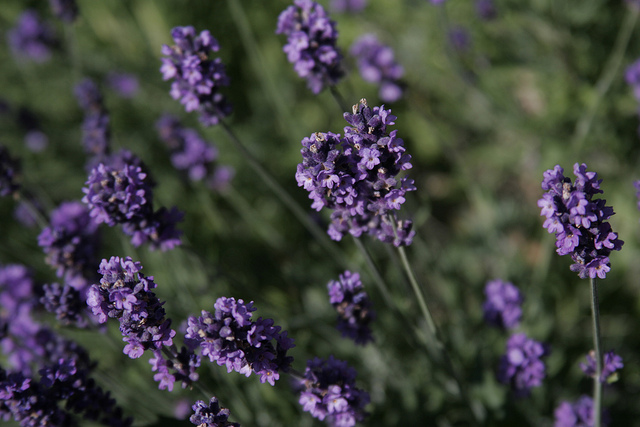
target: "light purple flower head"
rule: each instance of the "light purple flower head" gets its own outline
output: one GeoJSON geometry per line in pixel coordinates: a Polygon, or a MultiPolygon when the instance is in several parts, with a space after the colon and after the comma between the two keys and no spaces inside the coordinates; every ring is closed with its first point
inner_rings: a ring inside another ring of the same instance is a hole
{"type": "Polygon", "coordinates": [[[74,87],[74,94],[80,107],[84,110],[84,118],[82,126],[82,139],[84,150],[91,158],[88,164],[93,166],[102,161],[110,153],[110,119],[103,102],[103,97],[99,88],[93,80],[86,78],[74,87]]]}
{"type": "Polygon", "coordinates": [[[353,273],[346,271],[340,275],[338,281],[330,281],[327,285],[331,303],[338,313],[338,323],[337,327],[341,332],[343,337],[348,337],[354,340],[356,344],[364,345],[374,340],[370,327],[370,323],[375,319],[376,315],[372,307],[372,303],[364,289],[358,273],[353,273]]]}
{"type": "Polygon", "coordinates": [[[382,44],[374,34],[365,34],[356,40],[350,49],[350,53],[357,58],[358,67],[362,78],[366,81],[380,85],[379,94],[380,99],[385,102],[394,102],[402,97],[403,91],[399,81],[402,77],[404,73],[404,68],[395,61],[393,50],[388,46],[382,44]]]}
{"type": "Polygon", "coordinates": [[[131,98],[135,96],[139,89],[139,83],[138,78],[134,75],[129,73],[115,72],[111,72],[106,77],[108,85],[119,95],[124,98],[131,98]]]}
{"type": "Polygon", "coordinates": [[[634,95],[637,100],[640,101],[640,59],[634,62],[626,68],[625,75],[625,79],[627,83],[633,90],[634,95]]]}
{"type": "MultiPolygon", "coordinates": [[[[611,383],[617,381],[617,370],[624,368],[623,359],[612,351],[603,354],[602,362],[602,369],[600,378],[600,382],[605,383],[611,383]]],[[[592,349],[586,356],[586,363],[580,363],[580,367],[585,374],[590,377],[595,377],[596,373],[596,360],[595,353],[592,349]]]]}
{"type": "Polygon", "coordinates": [[[360,12],[365,8],[367,4],[367,0],[331,0],[330,7],[331,10],[337,12],[360,12]]]}
{"type": "Polygon", "coordinates": [[[499,279],[487,283],[484,291],[487,298],[483,304],[484,318],[487,323],[492,326],[504,329],[512,329],[518,327],[522,314],[521,306],[524,298],[519,289],[509,282],[505,282],[499,279]]]}
{"type": "Polygon", "coordinates": [[[227,418],[231,415],[229,409],[220,406],[216,397],[212,397],[209,403],[199,400],[195,402],[192,408],[195,413],[189,419],[191,423],[200,427],[240,427],[240,423],[229,422],[227,418]]]}
{"type": "Polygon", "coordinates": [[[475,6],[476,12],[480,18],[487,21],[495,19],[497,14],[494,2],[494,0],[475,0],[475,6]]]}
{"type": "MultiPolygon", "coordinates": [[[[583,395],[577,401],[573,403],[566,401],[562,402],[554,411],[554,416],[555,420],[554,427],[591,427],[594,425],[593,414],[593,401],[591,397],[583,395]]],[[[605,427],[610,423],[609,411],[603,410],[601,416],[602,426],[605,427]]]]}
{"type": "Polygon", "coordinates": [[[518,333],[511,336],[507,342],[505,354],[501,357],[497,375],[498,379],[501,383],[510,385],[514,393],[518,396],[528,396],[531,388],[540,386],[546,374],[546,368],[542,358],[549,355],[550,351],[546,345],[529,338],[523,333],[518,333]]]}
{"type": "Polygon", "coordinates": [[[8,31],[7,37],[9,45],[15,57],[19,59],[25,59],[40,63],[45,62],[50,59],[52,53],[52,49],[56,46],[57,42],[52,28],[40,18],[39,14],[34,10],[28,9],[21,14],[17,22],[15,27],[8,31]]]}
{"type": "Polygon", "coordinates": [[[336,45],[338,35],[335,22],[330,19],[322,6],[311,0],[294,0],[294,5],[290,6],[281,13],[278,19],[276,34],[285,34],[288,38],[287,43],[283,48],[290,63],[294,64],[294,68],[298,75],[307,80],[307,85],[314,94],[318,94],[327,86],[335,85],[344,74],[341,65],[342,56],[336,45]]]}

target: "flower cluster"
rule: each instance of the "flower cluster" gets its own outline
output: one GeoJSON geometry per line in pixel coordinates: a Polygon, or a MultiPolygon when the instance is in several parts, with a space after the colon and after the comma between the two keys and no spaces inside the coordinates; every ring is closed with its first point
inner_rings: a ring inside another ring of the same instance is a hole
{"type": "Polygon", "coordinates": [[[163,115],[155,124],[161,139],[168,147],[171,153],[171,162],[176,169],[186,172],[192,181],[205,181],[210,188],[222,190],[227,187],[233,174],[233,168],[225,166],[216,166],[215,162],[218,156],[217,149],[202,138],[195,129],[185,128],[181,125],[176,117],[169,115],[163,115]]]}
{"type": "Polygon", "coordinates": [[[196,401],[192,408],[195,413],[190,418],[190,422],[200,427],[240,427],[239,423],[228,422],[228,418],[230,414],[229,410],[225,408],[221,408],[216,397],[212,397],[209,403],[200,400],[196,401]]]}
{"type": "Polygon", "coordinates": [[[331,10],[338,12],[360,12],[365,8],[367,4],[367,0],[331,0],[330,5],[331,10]]]}
{"type": "Polygon", "coordinates": [[[170,94],[175,100],[179,100],[184,105],[187,112],[196,111],[200,114],[200,120],[206,127],[218,124],[220,120],[231,113],[231,106],[224,95],[220,92],[220,88],[229,85],[230,81],[226,74],[224,65],[220,58],[211,59],[211,53],[219,51],[219,45],[216,39],[206,30],[197,35],[194,28],[190,26],[173,28],[171,33],[175,46],[162,45],[162,65],[160,69],[164,80],[173,79],[170,94]]]}
{"type": "Polygon", "coordinates": [[[504,384],[509,384],[517,396],[527,396],[531,388],[540,386],[546,374],[546,368],[544,363],[541,359],[550,353],[548,346],[529,338],[523,333],[518,333],[511,336],[507,342],[505,354],[501,358],[497,375],[500,382],[504,384]]]}
{"type": "Polygon", "coordinates": [[[495,18],[497,14],[494,2],[494,0],[475,0],[475,6],[476,12],[481,19],[486,20],[491,20],[495,18]]]}
{"type": "Polygon", "coordinates": [[[75,87],[74,92],[79,105],[83,109],[85,114],[82,127],[83,134],[82,139],[84,148],[86,153],[92,157],[89,163],[91,167],[104,160],[110,150],[110,129],[109,127],[110,119],[103,102],[103,98],[98,86],[89,78],[85,79],[75,87]]]}
{"type": "Polygon", "coordinates": [[[76,0],[51,0],[49,1],[53,14],[55,15],[61,20],[66,23],[72,23],[76,18],[78,14],[78,8],[76,0]]]}
{"type": "Polygon", "coordinates": [[[336,45],[338,35],[335,22],[331,20],[322,6],[311,0],[295,0],[294,5],[290,6],[281,13],[278,19],[276,34],[283,34],[287,36],[287,43],[283,48],[290,63],[294,64],[294,69],[299,76],[306,79],[308,88],[315,94],[319,93],[328,85],[335,85],[344,74],[341,65],[342,56],[336,45]]]}
{"type": "Polygon", "coordinates": [[[364,289],[358,273],[353,273],[346,271],[340,275],[338,281],[330,281],[327,285],[331,303],[338,313],[338,323],[337,328],[341,331],[342,335],[351,338],[358,344],[365,344],[374,340],[369,324],[376,318],[375,312],[372,307],[372,303],[364,289]]]}
{"type": "Polygon", "coordinates": [[[363,79],[368,82],[379,84],[379,97],[384,102],[394,102],[402,97],[403,91],[399,81],[404,74],[404,70],[402,66],[397,63],[394,58],[394,53],[391,47],[382,44],[374,34],[365,34],[355,41],[350,50],[351,55],[356,56],[359,71],[363,79]]]}
{"type": "Polygon", "coordinates": [[[208,356],[211,362],[215,362],[220,366],[226,366],[228,372],[235,371],[248,377],[252,373],[259,375],[262,383],[269,382],[272,386],[279,377],[279,371],[288,372],[293,358],[286,355],[287,351],[294,347],[293,339],[287,337],[287,331],[281,332],[281,326],[274,326],[274,320],[260,318],[252,320],[252,313],[255,309],[252,302],[246,303],[241,299],[221,297],[216,302],[214,315],[204,309],[199,317],[189,316],[185,341],[186,346],[193,350],[200,348],[202,356],[208,356]]]}
{"type": "Polygon", "coordinates": [[[320,420],[328,419],[329,424],[333,426],[348,427],[354,426],[358,422],[363,421],[367,414],[364,410],[370,399],[368,393],[355,386],[356,371],[345,362],[330,356],[325,360],[317,358],[308,361],[306,370],[302,379],[297,380],[300,391],[299,403],[303,406],[303,410],[320,420]]]}
{"type": "Polygon", "coordinates": [[[487,323],[492,326],[503,329],[512,329],[518,326],[522,316],[522,311],[521,306],[524,300],[524,298],[518,288],[511,283],[497,279],[487,283],[484,291],[486,299],[483,305],[484,318],[487,323]]]}
{"type": "Polygon", "coordinates": [[[610,270],[609,255],[611,251],[621,249],[623,243],[607,221],[614,213],[611,207],[605,205],[606,201],[602,199],[591,200],[594,195],[602,192],[596,172],[586,172],[586,165],[575,163],[573,171],[576,176],[575,183],[563,175],[563,169],[557,164],[553,170],[545,171],[541,189],[548,191],[537,203],[546,219],[543,225],[550,233],[554,232],[556,236],[557,253],[561,255],[570,254],[574,262],[570,270],[577,272],[580,278],[605,278],[606,274],[610,270]]]}
{"type": "Polygon", "coordinates": [[[139,83],[137,77],[133,74],[118,72],[110,72],[106,78],[107,83],[110,88],[114,90],[117,94],[123,98],[131,98],[135,96],[139,89],[139,83]]]}
{"type": "Polygon", "coordinates": [[[139,160],[126,160],[126,156],[122,156],[109,161],[110,164],[101,163],[92,169],[84,188],[82,189],[85,194],[81,201],[89,206],[91,217],[98,223],[105,223],[110,226],[122,224],[124,233],[132,237],[131,242],[136,247],[149,242],[152,249],[169,250],[180,244],[180,231],[176,229],[177,223],[182,220],[183,214],[174,207],[170,211],[163,207],[154,212],[153,205],[152,183],[142,164],[139,160]]]}
{"type": "MultiPolygon", "coordinates": [[[[555,420],[554,427],[591,427],[594,425],[593,412],[593,401],[590,396],[582,395],[576,402],[572,403],[567,401],[563,402],[555,409],[554,414],[555,420]]],[[[609,424],[609,415],[607,411],[602,411],[602,426],[605,427],[609,424]]]]}
{"type": "Polygon", "coordinates": [[[56,46],[57,42],[53,29],[46,23],[42,21],[38,13],[34,10],[29,9],[23,12],[18,19],[16,26],[9,31],[7,35],[9,45],[13,52],[14,56],[21,59],[26,59],[41,63],[50,59],[52,49],[56,46]]]}
{"type": "Polygon", "coordinates": [[[405,200],[405,192],[416,190],[412,180],[406,177],[398,178],[399,173],[412,167],[410,162],[411,156],[405,152],[402,139],[398,138],[396,129],[387,134],[387,126],[395,124],[396,117],[383,107],[369,108],[364,99],[353,107],[353,113],[345,113],[344,118],[351,125],[344,128],[345,137],[330,132],[313,134],[303,139],[301,153],[304,161],[297,166],[296,177],[298,185],[310,192],[309,198],[313,200],[312,208],[318,211],[325,207],[333,210],[328,232],[332,239],[339,240],[348,232],[356,238],[366,232],[385,242],[393,242],[394,246],[409,245],[415,233],[409,220],[396,220],[393,212],[400,209],[405,200]]]}
{"type": "Polygon", "coordinates": [[[18,161],[11,157],[9,151],[4,145],[0,144],[0,197],[4,197],[16,194],[20,187],[18,183],[18,179],[20,171],[20,165],[18,161]]]}
{"type": "MultiPolygon", "coordinates": [[[[611,351],[604,354],[602,360],[602,369],[600,378],[600,382],[607,383],[615,382],[617,379],[617,370],[624,368],[623,359],[612,351],[611,351]]],[[[590,377],[595,377],[596,373],[596,360],[595,353],[592,349],[586,356],[586,363],[581,363],[580,366],[583,372],[590,377]]]]}

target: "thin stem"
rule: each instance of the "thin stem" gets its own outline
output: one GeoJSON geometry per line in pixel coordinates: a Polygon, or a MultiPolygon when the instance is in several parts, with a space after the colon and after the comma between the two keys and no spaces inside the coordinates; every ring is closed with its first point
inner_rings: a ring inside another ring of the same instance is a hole
{"type": "Polygon", "coordinates": [[[621,26],[612,52],[608,59],[602,74],[595,86],[596,94],[596,99],[591,104],[585,113],[578,122],[575,127],[572,146],[573,145],[574,151],[579,151],[586,137],[589,133],[593,120],[602,100],[609,89],[612,83],[617,76],[619,68],[634,28],[636,24],[640,10],[636,8],[632,8],[632,12],[627,14],[624,21],[621,26]]]}
{"type": "Polygon", "coordinates": [[[593,413],[594,427],[600,427],[601,423],[601,411],[602,389],[601,377],[602,367],[601,335],[599,317],[599,308],[597,282],[597,278],[591,278],[591,305],[592,313],[594,346],[596,365],[596,371],[594,376],[593,399],[593,413]]]}
{"type": "Polygon", "coordinates": [[[374,279],[374,281],[378,287],[385,301],[391,303],[392,299],[390,293],[386,284],[380,273],[374,263],[370,255],[362,243],[359,238],[354,238],[356,245],[361,252],[370,271],[374,279]]]}
{"type": "Polygon", "coordinates": [[[330,91],[335,101],[336,101],[340,108],[343,112],[347,112],[351,110],[348,106],[348,105],[344,98],[338,90],[334,85],[330,85],[332,86],[329,86],[330,91]]]}

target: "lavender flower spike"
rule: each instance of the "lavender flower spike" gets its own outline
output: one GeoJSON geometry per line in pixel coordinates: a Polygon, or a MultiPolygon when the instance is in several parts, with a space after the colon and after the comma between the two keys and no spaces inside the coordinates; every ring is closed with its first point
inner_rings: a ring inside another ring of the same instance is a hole
{"type": "Polygon", "coordinates": [[[498,279],[488,282],[484,290],[486,297],[483,307],[485,321],[490,325],[498,328],[507,329],[517,328],[522,315],[521,305],[524,299],[519,289],[510,283],[498,279]]]}
{"type": "Polygon", "coordinates": [[[278,19],[276,34],[285,34],[288,39],[283,51],[287,54],[288,61],[294,65],[294,69],[299,76],[306,79],[308,88],[315,94],[320,93],[327,85],[335,85],[344,74],[341,65],[342,56],[336,45],[338,35],[335,22],[330,19],[322,6],[311,0],[295,0],[294,5],[290,6],[281,13],[278,19]]]}
{"type": "Polygon", "coordinates": [[[549,350],[546,345],[529,338],[523,333],[518,333],[511,336],[507,342],[505,355],[501,357],[497,375],[499,381],[504,384],[509,384],[514,392],[518,396],[527,396],[530,392],[530,388],[540,386],[546,374],[546,369],[542,357],[549,355],[549,350]]]}
{"type": "MultiPolygon", "coordinates": [[[[591,427],[594,425],[593,414],[593,401],[591,397],[583,395],[575,403],[567,402],[568,401],[563,402],[555,409],[554,414],[555,420],[554,427],[591,427]]],[[[609,424],[609,414],[607,411],[603,411],[602,416],[602,426],[605,427],[609,424]]]]}
{"type": "MultiPolygon", "coordinates": [[[[604,354],[602,360],[602,370],[600,380],[601,383],[612,383],[618,380],[617,371],[624,367],[622,358],[612,351],[611,351],[604,354]]],[[[596,362],[595,353],[592,349],[586,356],[586,363],[580,363],[580,367],[585,374],[590,377],[594,377],[596,373],[596,362]]]]}
{"type": "Polygon", "coordinates": [[[542,184],[542,189],[547,191],[538,202],[542,215],[546,217],[543,227],[556,235],[556,250],[559,255],[570,255],[574,263],[570,270],[577,272],[580,278],[605,278],[610,269],[609,254],[614,250],[620,250],[624,242],[620,240],[607,221],[614,213],[613,209],[605,204],[605,199],[593,199],[593,195],[604,192],[600,189],[600,183],[595,172],[586,172],[586,165],[576,163],[574,167],[575,183],[563,175],[563,169],[558,165],[552,170],[546,170],[542,184]]]}
{"type": "Polygon", "coordinates": [[[228,422],[228,418],[231,412],[228,409],[220,407],[216,397],[211,397],[209,404],[203,401],[196,401],[192,408],[195,413],[189,418],[190,422],[199,427],[240,427],[239,423],[228,422]]]}
{"type": "Polygon", "coordinates": [[[359,71],[363,79],[368,82],[375,83],[380,85],[379,94],[380,99],[384,102],[394,102],[402,97],[403,90],[399,82],[404,73],[404,68],[394,60],[394,54],[392,49],[388,46],[382,44],[374,34],[365,34],[356,40],[350,49],[350,53],[357,58],[359,71]]]}
{"type": "Polygon", "coordinates": [[[53,30],[48,24],[42,21],[38,13],[34,10],[28,9],[21,14],[15,27],[8,31],[7,36],[9,45],[15,57],[19,59],[25,59],[40,63],[48,61],[51,56],[51,52],[57,43],[53,30]]]}
{"type": "Polygon", "coordinates": [[[343,337],[348,337],[354,340],[356,344],[363,345],[374,340],[369,324],[375,319],[376,315],[372,307],[372,303],[365,291],[361,282],[359,274],[346,271],[340,275],[338,281],[331,281],[327,284],[331,303],[338,313],[338,328],[341,332],[343,337]]]}
{"type": "Polygon", "coordinates": [[[220,88],[229,85],[229,79],[226,74],[224,66],[220,58],[211,59],[211,53],[219,51],[219,45],[216,39],[206,30],[197,35],[194,28],[190,26],[173,28],[171,33],[175,46],[162,45],[162,65],[160,69],[164,80],[173,80],[170,93],[173,98],[180,101],[184,106],[187,112],[196,111],[200,114],[200,120],[203,125],[210,126],[218,124],[220,120],[231,113],[231,106],[224,95],[220,92],[220,88]]]}
{"type": "Polygon", "coordinates": [[[78,7],[75,0],[50,0],[49,2],[53,13],[61,20],[66,23],[72,23],[76,18],[78,14],[78,7]]]}

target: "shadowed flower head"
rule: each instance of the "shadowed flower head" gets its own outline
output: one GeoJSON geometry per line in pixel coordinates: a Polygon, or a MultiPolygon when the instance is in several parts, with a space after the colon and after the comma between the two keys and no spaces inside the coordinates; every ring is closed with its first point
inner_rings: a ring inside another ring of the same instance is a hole
{"type": "Polygon", "coordinates": [[[119,95],[124,98],[130,98],[134,97],[137,93],[139,88],[139,83],[137,77],[133,74],[117,72],[111,72],[106,76],[107,83],[111,89],[112,89],[119,95]]]}
{"type": "Polygon", "coordinates": [[[580,278],[605,278],[610,269],[609,254],[614,250],[620,250],[624,242],[620,240],[607,221],[614,213],[612,208],[605,205],[605,199],[593,199],[594,195],[604,192],[599,187],[600,183],[595,172],[587,172],[586,165],[576,163],[573,170],[576,177],[575,183],[563,175],[563,170],[558,164],[554,169],[545,171],[541,189],[547,191],[538,202],[542,215],[546,217],[543,227],[556,235],[556,250],[559,255],[570,255],[574,263],[570,270],[577,272],[580,278]]]}
{"type": "MultiPolygon", "coordinates": [[[[602,369],[600,378],[600,382],[605,383],[612,383],[618,380],[617,370],[624,368],[623,359],[612,351],[603,354],[602,362],[602,369]]],[[[592,349],[586,356],[586,363],[580,363],[580,367],[585,374],[590,377],[595,377],[596,373],[596,360],[595,353],[592,349]]]]}
{"type": "Polygon", "coordinates": [[[208,356],[211,362],[215,362],[220,366],[226,366],[228,372],[235,371],[248,377],[253,373],[259,375],[262,383],[268,382],[273,386],[278,379],[280,371],[288,372],[293,358],[286,355],[287,351],[294,347],[293,339],[287,337],[287,331],[281,332],[281,326],[274,326],[274,320],[260,318],[252,321],[253,302],[245,303],[240,299],[221,297],[216,301],[214,314],[203,310],[200,317],[190,316],[184,343],[192,350],[200,348],[202,356],[208,356]]]}
{"type": "Polygon", "coordinates": [[[314,417],[320,420],[327,419],[329,425],[337,427],[350,427],[364,420],[367,415],[363,408],[370,402],[369,394],[355,386],[356,370],[348,366],[346,362],[330,356],[326,360],[318,358],[309,360],[304,374],[304,378],[295,380],[300,391],[299,403],[303,406],[303,410],[310,413],[314,417]]]}
{"type": "Polygon", "coordinates": [[[14,56],[20,59],[26,59],[41,63],[50,59],[51,55],[51,51],[57,43],[53,30],[48,24],[42,21],[38,13],[34,10],[29,9],[23,12],[18,19],[15,27],[10,30],[7,35],[8,42],[14,56]]]}
{"type": "Polygon", "coordinates": [[[75,0],[51,0],[49,1],[53,14],[61,20],[66,23],[72,23],[76,18],[78,14],[78,7],[75,0]]]}
{"type": "Polygon", "coordinates": [[[369,324],[377,317],[372,307],[372,303],[364,289],[358,273],[353,273],[346,271],[340,275],[338,281],[330,281],[327,285],[331,303],[338,313],[338,323],[337,327],[341,332],[343,337],[348,337],[354,340],[358,344],[363,345],[374,340],[369,324]]]}
{"type": "Polygon", "coordinates": [[[229,85],[230,81],[226,74],[224,66],[220,58],[211,58],[212,53],[219,51],[219,45],[216,39],[206,30],[197,35],[194,28],[190,26],[172,28],[171,34],[175,44],[172,46],[162,45],[162,65],[160,69],[164,80],[173,80],[170,93],[173,98],[180,101],[184,106],[187,112],[195,111],[199,113],[201,123],[206,126],[210,126],[218,124],[220,120],[231,113],[231,106],[224,95],[220,92],[220,88],[229,85]]]}
{"type": "Polygon", "coordinates": [[[380,85],[379,94],[380,99],[384,102],[394,102],[402,97],[403,91],[399,83],[399,79],[403,77],[404,71],[403,67],[395,61],[393,50],[388,46],[381,44],[374,34],[365,34],[356,40],[350,49],[350,53],[357,58],[358,67],[362,78],[366,81],[380,85]]]}
{"type": "MultiPolygon", "coordinates": [[[[591,397],[583,395],[574,403],[564,401],[555,409],[554,414],[555,420],[554,427],[591,427],[594,425],[593,418],[593,401],[591,397]]],[[[602,412],[602,426],[605,427],[609,424],[609,416],[608,411],[604,410],[602,412]]]]}
{"type": "Polygon", "coordinates": [[[239,423],[228,422],[228,418],[231,412],[228,409],[220,407],[216,397],[212,397],[209,403],[200,400],[195,402],[192,408],[195,413],[189,418],[190,422],[199,427],[240,427],[239,423]]]}
{"type": "Polygon", "coordinates": [[[20,165],[18,161],[10,156],[8,149],[4,145],[0,144],[0,197],[15,195],[20,188],[18,181],[20,170],[20,165]]]}
{"type": "Polygon", "coordinates": [[[484,290],[486,297],[483,307],[485,321],[492,326],[504,329],[509,329],[516,328],[519,324],[522,314],[521,306],[524,299],[519,289],[509,282],[505,282],[499,279],[488,282],[484,290]]]}
{"type": "Polygon", "coordinates": [[[546,345],[529,338],[523,333],[518,333],[511,336],[507,342],[505,354],[501,357],[497,375],[498,379],[501,383],[510,385],[512,389],[517,396],[528,396],[532,387],[540,386],[546,374],[546,368],[542,358],[546,356],[550,353],[546,345]]]}
{"type": "Polygon", "coordinates": [[[497,14],[494,2],[494,0],[475,0],[475,8],[478,15],[481,19],[486,20],[491,20],[495,18],[497,14]]]}
{"type": "Polygon", "coordinates": [[[74,94],[80,107],[84,110],[84,117],[82,127],[82,141],[85,152],[91,157],[88,163],[91,167],[102,161],[110,153],[110,119],[103,102],[103,97],[101,92],[97,85],[91,79],[86,78],[74,87],[74,94]]]}
{"type": "Polygon", "coordinates": [[[397,137],[397,130],[387,132],[387,126],[395,124],[396,117],[382,106],[370,108],[364,99],[353,107],[353,113],[345,113],[344,118],[351,125],[344,128],[345,137],[330,132],[313,134],[308,138],[303,139],[301,153],[304,161],[297,166],[296,179],[299,186],[303,187],[310,193],[309,198],[313,200],[312,208],[319,211],[324,207],[333,210],[328,232],[332,239],[339,240],[348,233],[357,238],[366,232],[385,242],[393,242],[394,246],[409,245],[415,233],[410,220],[396,220],[395,213],[405,201],[405,192],[416,190],[412,180],[406,177],[398,178],[400,172],[411,168],[410,155],[405,152],[403,140],[397,137]]]}
{"type": "Polygon", "coordinates": [[[294,5],[290,6],[281,13],[278,19],[276,34],[283,34],[287,36],[287,43],[283,48],[290,63],[294,64],[294,69],[299,76],[306,79],[308,88],[315,94],[320,93],[326,86],[335,85],[344,74],[341,65],[342,56],[336,45],[338,35],[335,22],[331,20],[322,6],[311,0],[295,0],[294,5]]]}

